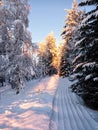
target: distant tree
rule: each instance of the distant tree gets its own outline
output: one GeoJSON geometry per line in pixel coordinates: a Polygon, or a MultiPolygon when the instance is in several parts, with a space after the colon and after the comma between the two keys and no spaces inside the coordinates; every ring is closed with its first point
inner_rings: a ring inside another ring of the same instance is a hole
{"type": "Polygon", "coordinates": [[[76,76],[77,82],[72,86],[74,91],[80,95],[81,95],[84,100],[89,106],[93,107],[98,108],[98,12],[98,1],[94,0],[85,0],[85,1],[80,3],[79,5],[82,6],[86,5],[90,6],[93,5],[95,6],[95,10],[94,8],[90,8],[92,9],[86,13],[85,12],[85,17],[82,22],[80,27],[78,30],[79,33],[80,31],[80,34],[77,41],[75,45],[76,46],[75,55],[76,55],[73,62],[74,66],[74,73],[76,76]]]}
{"type": "Polygon", "coordinates": [[[49,75],[57,73],[57,67],[56,63],[57,57],[57,52],[56,41],[56,37],[55,39],[54,34],[52,31],[46,38],[46,45],[47,43],[46,50],[46,57],[47,61],[46,59],[47,67],[47,72],[49,75]]]}
{"type": "Polygon", "coordinates": [[[39,66],[42,66],[38,68],[42,69],[40,70],[41,76],[42,77],[46,76],[47,74],[47,61],[46,52],[47,54],[46,50],[46,46],[47,46],[46,42],[42,42],[40,43],[39,52],[39,66]]]}
{"type": "Polygon", "coordinates": [[[57,53],[56,40],[54,36],[53,32],[49,34],[46,38],[44,42],[40,43],[39,54],[39,61],[38,66],[39,66],[41,67],[38,67],[42,69],[41,73],[43,76],[47,75],[51,75],[57,73],[57,63],[58,65],[57,60],[57,53]]]}

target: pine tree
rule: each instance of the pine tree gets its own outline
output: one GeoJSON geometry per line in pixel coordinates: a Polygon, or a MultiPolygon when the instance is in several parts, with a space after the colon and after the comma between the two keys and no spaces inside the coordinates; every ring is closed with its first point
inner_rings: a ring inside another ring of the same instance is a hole
{"type": "Polygon", "coordinates": [[[41,77],[45,77],[47,74],[47,61],[46,52],[47,54],[46,50],[46,46],[47,46],[46,42],[42,42],[40,43],[39,52],[39,64],[41,67],[40,66],[41,70],[40,73],[41,71],[41,77]]]}
{"type": "Polygon", "coordinates": [[[46,50],[46,58],[47,68],[47,72],[49,75],[57,73],[57,70],[56,61],[55,61],[57,57],[56,53],[57,54],[56,40],[56,39],[53,32],[51,32],[46,38],[46,45],[47,43],[46,50]]]}
{"type": "Polygon", "coordinates": [[[98,108],[98,12],[98,1],[94,0],[85,0],[85,1],[80,3],[79,5],[82,6],[86,5],[90,6],[93,5],[95,6],[95,9],[91,9],[89,12],[85,13],[85,17],[82,22],[80,27],[78,30],[79,33],[80,31],[80,34],[76,43],[76,49],[75,54],[76,56],[73,62],[74,66],[77,66],[75,67],[74,68],[74,72],[76,76],[77,80],[78,79],[76,83],[72,86],[74,91],[83,97],[84,100],[89,106],[98,108]]]}
{"type": "Polygon", "coordinates": [[[60,75],[66,76],[64,75],[69,75],[70,71],[71,71],[70,68],[70,67],[72,63],[71,54],[73,50],[74,46],[73,37],[74,37],[74,33],[76,29],[80,22],[82,12],[78,10],[77,2],[78,1],[74,0],[72,7],[72,9],[68,10],[67,11],[68,14],[65,21],[65,25],[63,29],[62,34],[61,34],[63,39],[65,40],[64,45],[64,47],[62,51],[62,55],[60,69],[60,75]]]}
{"type": "Polygon", "coordinates": [[[45,41],[40,44],[39,57],[39,62],[38,66],[41,66],[38,68],[42,68],[42,71],[41,72],[43,76],[48,75],[56,74],[57,72],[57,68],[58,64],[57,59],[57,53],[56,40],[52,31],[46,38],[45,41]]]}

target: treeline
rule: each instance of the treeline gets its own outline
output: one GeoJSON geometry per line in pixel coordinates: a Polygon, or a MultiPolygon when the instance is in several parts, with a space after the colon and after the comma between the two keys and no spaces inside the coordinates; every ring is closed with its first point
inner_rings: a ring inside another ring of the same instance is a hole
{"type": "Polygon", "coordinates": [[[58,72],[58,57],[57,59],[58,54],[58,52],[57,54],[58,49],[56,45],[56,39],[53,32],[51,32],[45,39],[44,41],[39,43],[39,50],[37,56],[38,59],[34,68],[35,76],[37,78],[41,78],[46,76],[50,76],[54,74],[57,74],[58,72]]]}
{"type": "Polygon", "coordinates": [[[16,89],[16,93],[19,94],[19,90],[26,80],[29,80],[35,78],[40,78],[58,73],[58,65],[57,52],[56,39],[53,33],[52,31],[45,39],[46,40],[42,42],[38,45],[35,44],[35,48],[32,42],[31,34],[30,33],[27,29],[29,25],[29,22],[28,17],[30,9],[30,5],[28,4],[28,0],[1,0],[0,3],[0,86],[3,86],[5,81],[5,83],[9,83],[12,87],[16,89]],[[35,50],[37,50],[36,54],[34,49],[35,50]],[[35,49],[36,47],[39,49],[35,49]]]}
{"type": "Polygon", "coordinates": [[[11,84],[12,88],[16,88],[16,93],[19,93],[19,89],[26,79],[27,80],[34,78],[41,78],[47,76],[51,76],[50,75],[59,73],[59,75],[64,77],[67,76],[71,77],[72,80],[76,80],[72,87],[72,91],[76,92],[77,94],[81,96],[88,105],[93,107],[98,108],[98,2],[95,0],[86,0],[82,2],[78,6],[76,0],[73,1],[72,9],[66,10],[67,14],[64,27],[61,34],[63,40],[63,44],[58,47],[56,45],[56,39],[53,33],[51,33],[46,37],[44,41],[40,43],[39,48],[35,57],[35,59],[33,58],[34,52],[33,52],[31,35],[29,31],[27,30],[29,23],[28,19],[28,15],[30,10],[30,6],[27,0],[1,0],[0,3],[0,81],[3,86],[3,82],[7,82],[11,84]],[[86,12],[79,10],[79,6],[90,6],[94,6],[86,12]]]}
{"type": "Polygon", "coordinates": [[[73,4],[72,9],[68,10],[67,11],[68,14],[65,21],[65,25],[62,32],[62,37],[64,40],[64,44],[63,44],[61,60],[60,67],[60,71],[59,75],[64,77],[67,76],[71,77],[71,79],[76,80],[75,82],[72,86],[72,90],[82,97],[87,104],[92,107],[97,108],[98,108],[98,1],[94,0],[86,0],[82,2],[80,2],[78,7],[76,0],[74,0],[73,4]],[[82,12],[79,9],[79,6],[83,6],[86,6],[87,10],[88,10],[88,6],[91,6],[91,10],[90,8],[89,11],[85,12],[86,11],[82,12]]]}

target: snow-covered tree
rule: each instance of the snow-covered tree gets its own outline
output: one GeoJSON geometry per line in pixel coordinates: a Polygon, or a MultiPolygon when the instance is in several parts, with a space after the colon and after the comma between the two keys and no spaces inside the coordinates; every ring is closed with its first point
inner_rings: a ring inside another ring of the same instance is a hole
{"type": "Polygon", "coordinates": [[[80,33],[78,40],[75,45],[77,50],[75,54],[77,54],[76,55],[73,61],[74,67],[74,72],[78,80],[77,81],[73,86],[73,90],[75,91],[82,96],[86,103],[92,107],[97,107],[98,109],[98,1],[94,0],[85,0],[78,5],[82,6],[87,5],[89,6],[94,5],[94,6],[91,10],[86,13],[85,14],[85,18],[83,18],[83,20],[79,29],[78,30],[80,33]],[[95,6],[95,10],[94,8],[95,6]]]}
{"type": "Polygon", "coordinates": [[[57,53],[56,40],[52,31],[46,38],[45,41],[40,43],[39,52],[39,59],[38,68],[41,68],[42,69],[40,73],[44,76],[47,75],[49,75],[57,73],[57,53]]]}
{"type": "Polygon", "coordinates": [[[64,40],[65,40],[64,45],[62,49],[62,53],[60,69],[60,75],[63,75],[64,76],[69,74],[71,70],[70,71],[70,67],[72,63],[71,54],[73,50],[74,46],[74,44],[73,40],[75,31],[80,22],[81,18],[82,12],[78,9],[77,2],[78,1],[74,0],[72,5],[72,9],[66,10],[67,12],[67,16],[65,21],[65,25],[62,31],[61,35],[64,40]]]}
{"type": "Polygon", "coordinates": [[[0,65],[0,77],[4,79],[5,79],[7,71],[7,69],[9,65],[9,57],[7,53],[7,46],[9,43],[11,48],[12,44],[10,40],[11,40],[10,37],[10,25],[12,24],[10,24],[12,20],[11,15],[12,17],[11,13],[7,7],[6,9],[6,2],[5,2],[2,0],[0,6],[0,62],[1,60],[0,65]]]}
{"type": "Polygon", "coordinates": [[[39,48],[39,61],[38,65],[41,70],[40,69],[40,73],[41,77],[42,77],[46,76],[47,72],[46,70],[47,66],[46,59],[47,61],[46,52],[46,45],[47,47],[46,42],[41,42],[39,48]]]}
{"type": "Polygon", "coordinates": [[[56,39],[53,32],[51,32],[46,38],[46,60],[47,72],[49,75],[57,73],[57,69],[56,71],[57,67],[56,65],[57,57],[57,50],[56,43],[56,39]]]}
{"type": "Polygon", "coordinates": [[[18,92],[19,92],[19,84],[25,80],[25,78],[33,77],[32,76],[33,69],[32,62],[32,51],[31,40],[31,36],[28,30],[27,31],[28,23],[28,18],[29,8],[30,8],[27,2],[27,0],[2,0],[3,4],[1,5],[0,6],[0,13],[2,17],[0,17],[0,29],[1,27],[0,34],[0,48],[1,58],[3,57],[7,58],[8,64],[6,64],[2,67],[5,68],[6,73],[4,72],[7,77],[9,77],[11,85],[12,84],[14,83],[14,87],[16,87],[18,92]]]}

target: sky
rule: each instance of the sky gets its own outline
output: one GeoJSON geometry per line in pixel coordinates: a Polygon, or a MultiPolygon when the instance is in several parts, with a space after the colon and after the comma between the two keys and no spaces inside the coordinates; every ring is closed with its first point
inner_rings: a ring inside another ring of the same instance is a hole
{"type": "MultiPolygon", "coordinates": [[[[29,16],[29,29],[32,35],[32,42],[39,42],[44,41],[45,37],[52,31],[53,31],[55,36],[57,40],[58,43],[61,39],[61,38],[60,34],[62,29],[65,24],[64,22],[66,15],[66,11],[63,9],[71,9],[73,0],[29,0],[29,1],[31,8],[29,16]]],[[[80,1],[82,0],[78,0],[78,2],[80,1]]]]}

